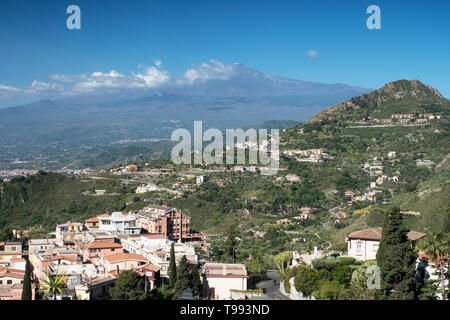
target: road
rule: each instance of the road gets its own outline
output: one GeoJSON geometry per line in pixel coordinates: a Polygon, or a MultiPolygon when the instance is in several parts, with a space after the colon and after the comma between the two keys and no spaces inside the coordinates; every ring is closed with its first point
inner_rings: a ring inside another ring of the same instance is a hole
{"type": "Polygon", "coordinates": [[[267,296],[270,300],[290,300],[289,298],[283,295],[280,291],[280,279],[279,274],[278,272],[274,272],[269,271],[267,274],[268,281],[261,282],[256,285],[257,288],[262,288],[267,296]]]}

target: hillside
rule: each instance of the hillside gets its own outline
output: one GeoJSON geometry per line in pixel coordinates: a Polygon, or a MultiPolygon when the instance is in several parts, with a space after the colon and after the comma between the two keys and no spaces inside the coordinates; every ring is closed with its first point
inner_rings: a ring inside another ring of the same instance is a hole
{"type": "Polygon", "coordinates": [[[54,230],[55,224],[68,221],[82,220],[106,211],[120,210],[124,203],[121,196],[131,191],[118,180],[96,180],[70,177],[52,173],[40,172],[39,174],[25,178],[18,177],[7,183],[0,183],[0,228],[6,224],[16,227],[24,228],[32,226],[42,226],[48,230],[54,230]],[[82,194],[87,191],[92,192],[96,189],[101,189],[111,193],[116,193],[116,196],[109,196],[99,197],[82,194]]]}
{"type": "Polygon", "coordinates": [[[367,95],[352,99],[352,107],[347,109],[334,106],[318,116],[324,121],[310,121],[282,131],[280,145],[282,156],[280,169],[275,176],[263,176],[254,172],[237,173],[233,170],[221,171],[215,166],[174,167],[169,161],[153,161],[149,164],[139,163],[142,169],[160,167],[175,169],[174,175],[157,177],[132,176],[128,186],[124,185],[123,177],[110,174],[100,179],[93,177],[73,178],[42,174],[23,180],[3,184],[0,212],[1,222],[23,226],[42,224],[50,226],[56,222],[92,216],[110,210],[136,210],[150,204],[166,203],[179,209],[192,217],[192,227],[198,231],[222,233],[229,224],[238,223],[239,230],[246,239],[243,245],[253,248],[253,255],[266,254],[260,250],[279,250],[306,248],[313,246],[327,247],[333,243],[342,243],[349,232],[368,227],[382,226],[384,212],[392,206],[399,206],[404,213],[409,227],[426,233],[440,230],[446,219],[444,215],[450,198],[450,157],[448,145],[450,138],[449,103],[437,91],[416,81],[400,81],[388,85],[367,95]],[[387,126],[361,119],[361,115],[367,118],[382,112],[401,112],[415,115],[408,123],[392,122],[387,126]],[[137,183],[151,183],[161,188],[174,189],[186,184],[182,197],[176,198],[168,192],[150,192],[140,195],[133,194],[137,183]],[[81,194],[93,188],[105,189],[119,194],[113,196],[95,197],[81,194]],[[307,152],[312,149],[320,154],[320,162],[310,161],[303,156],[295,156],[296,150],[307,152]],[[442,116],[415,123],[423,111],[442,116]],[[297,220],[301,208],[310,208],[307,220],[297,220]],[[196,175],[205,175],[207,181],[199,186],[195,185],[196,175]],[[286,179],[288,174],[297,176],[299,181],[291,182],[286,179]],[[370,193],[376,195],[376,202],[367,200],[370,193]],[[350,197],[344,193],[350,189],[355,195],[350,197]],[[280,219],[286,219],[286,224],[275,223],[280,219]]]}
{"type": "Polygon", "coordinates": [[[308,121],[313,122],[321,120],[323,121],[342,120],[352,120],[370,116],[377,118],[389,118],[391,114],[410,113],[434,113],[438,112],[448,114],[450,106],[450,101],[444,98],[438,91],[431,87],[424,84],[417,80],[410,81],[406,80],[401,80],[389,83],[380,89],[364,95],[350,99],[326,109],[313,117],[308,121]]]}

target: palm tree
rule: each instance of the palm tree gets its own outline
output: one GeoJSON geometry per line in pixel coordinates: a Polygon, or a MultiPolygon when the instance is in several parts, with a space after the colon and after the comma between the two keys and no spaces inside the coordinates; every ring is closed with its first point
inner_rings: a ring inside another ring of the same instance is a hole
{"type": "Polygon", "coordinates": [[[54,275],[50,272],[47,271],[43,273],[45,273],[46,279],[43,280],[43,283],[41,287],[41,292],[42,290],[47,297],[50,293],[53,295],[53,300],[56,300],[56,295],[58,292],[61,296],[62,294],[62,289],[66,287],[65,280],[67,275],[63,274],[59,274],[59,268],[54,275]]]}
{"type": "Polygon", "coordinates": [[[440,270],[441,280],[442,299],[445,300],[446,299],[445,290],[444,264],[445,259],[448,259],[449,255],[450,247],[450,240],[449,236],[443,233],[431,233],[419,243],[419,248],[422,249],[429,258],[436,263],[436,268],[440,270]]]}

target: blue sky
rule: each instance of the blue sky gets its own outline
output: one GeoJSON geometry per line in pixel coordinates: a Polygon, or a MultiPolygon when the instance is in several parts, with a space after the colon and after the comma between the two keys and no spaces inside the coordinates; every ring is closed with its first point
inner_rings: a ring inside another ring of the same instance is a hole
{"type": "Polygon", "coordinates": [[[82,0],[65,1],[1,0],[0,8],[0,107],[54,96],[59,87],[64,75],[65,83],[78,81],[77,75],[91,75],[96,72],[106,79],[112,78],[111,69],[120,75],[130,75],[143,81],[166,75],[181,75],[190,69],[194,70],[212,58],[224,65],[238,62],[263,72],[298,79],[329,83],[337,82],[377,89],[387,82],[402,79],[417,79],[438,89],[445,97],[450,98],[450,1],[366,1],[362,0],[332,1],[307,1],[225,0],[194,1],[154,0],[150,1],[82,0]],[[81,30],[67,30],[66,25],[66,7],[76,3],[81,9],[81,30]],[[366,7],[376,3],[381,9],[381,30],[369,30],[366,26],[366,7]],[[307,53],[314,49],[318,56],[313,60],[307,53]]]}

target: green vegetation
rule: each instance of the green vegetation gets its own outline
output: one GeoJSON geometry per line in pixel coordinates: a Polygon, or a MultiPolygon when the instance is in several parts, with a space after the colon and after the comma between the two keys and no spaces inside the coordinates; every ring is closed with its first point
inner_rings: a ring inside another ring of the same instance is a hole
{"type": "Polygon", "coordinates": [[[55,274],[50,273],[52,272],[46,271],[44,273],[45,277],[40,284],[40,289],[44,294],[47,299],[49,295],[52,295],[54,301],[55,299],[56,301],[57,295],[63,296],[62,295],[62,290],[67,287],[65,283],[66,275],[58,272],[60,271],[58,269],[55,274]]]}
{"type": "Polygon", "coordinates": [[[30,263],[28,259],[26,259],[26,263],[25,270],[24,278],[22,286],[22,295],[21,300],[32,300],[32,296],[31,277],[31,267],[30,263]]]}
{"type": "Polygon", "coordinates": [[[110,298],[113,300],[144,300],[148,297],[145,291],[145,286],[144,279],[136,272],[132,270],[122,270],[120,274],[113,287],[109,289],[110,298]]]}
{"type": "Polygon", "coordinates": [[[173,289],[174,292],[176,296],[180,296],[184,290],[189,288],[191,282],[190,280],[190,276],[189,272],[188,263],[186,256],[184,255],[180,261],[179,264],[177,271],[177,276],[175,285],[173,289]]]}
{"type": "Polygon", "coordinates": [[[170,253],[169,272],[169,284],[170,288],[174,288],[177,280],[177,271],[176,264],[174,247],[174,243],[172,241],[170,253]]]}
{"type": "Polygon", "coordinates": [[[200,274],[198,270],[198,268],[194,267],[191,273],[190,280],[190,285],[198,296],[201,296],[202,294],[202,283],[200,278],[200,274]]]}
{"type": "Polygon", "coordinates": [[[450,235],[442,233],[432,233],[425,238],[420,241],[418,247],[424,251],[430,259],[436,263],[436,266],[440,273],[441,289],[441,294],[444,300],[446,299],[445,280],[444,266],[445,260],[443,259],[448,259],[450,255],[450,235]]]}
{"type": "Polygon", "coordinates": [[[381,272],[381,289],[385,297],[391,299],[396,299],[407,300],[416,298],[416,287],[414,278],[415,270],[415,262],[417,258],[417,254],[413,250],[407,236],[408,231],[403,224],[403,216],[400,212],[400,208],[393,208],[386,214],[383,227],[382,236],[377,254],[377,264],[380,268],[381,272]]]}

